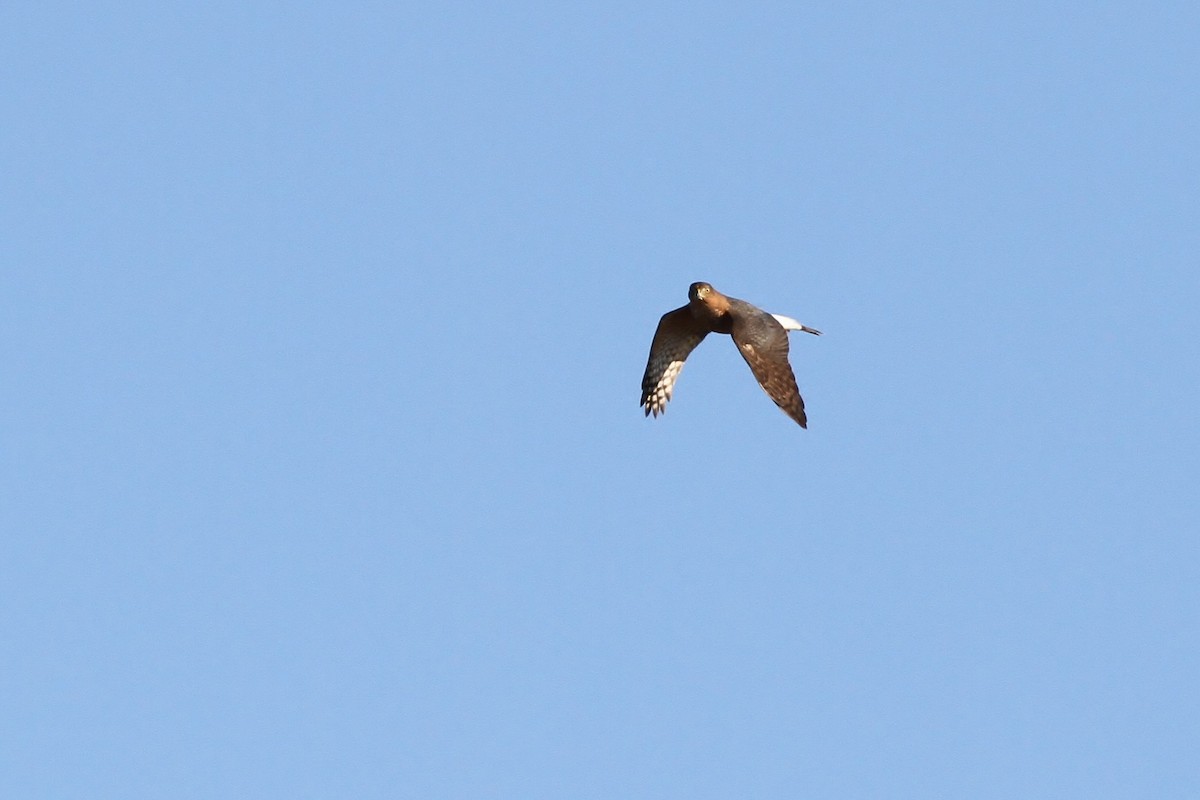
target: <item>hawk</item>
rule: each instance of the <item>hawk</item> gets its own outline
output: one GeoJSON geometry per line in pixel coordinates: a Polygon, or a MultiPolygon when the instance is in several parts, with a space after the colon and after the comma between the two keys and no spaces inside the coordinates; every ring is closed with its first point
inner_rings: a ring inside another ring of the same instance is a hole
{"type": "Polygon", "coordinates": [[[655,333],[642,383],[641,405],[646,415],[663,413],[687,356],[710,333],[729,334],[762,388],[783,411],[803,428],[807,427],[804,404],[788,359],[788,331],[801,331],[816,335],[822,333],[790,318],[768,313],[745,301],[724,295],[705,282],[696,282],[689,287],[689,304],[662,315],[655,333]]]}

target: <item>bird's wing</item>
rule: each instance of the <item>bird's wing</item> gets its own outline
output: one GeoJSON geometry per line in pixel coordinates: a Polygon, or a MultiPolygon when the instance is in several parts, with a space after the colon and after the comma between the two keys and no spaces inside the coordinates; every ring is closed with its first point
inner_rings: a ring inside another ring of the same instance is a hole
{"type": "Polygon", "coordinates": [[[663,315],[654,335],[645,372],[642,381],[641,403],[646,415],[663,413],[673,391],[673,387],[688,355],[704,338],[708,332],[695,319],[687,305],[663,315]]]}
{"type": "Polygon", "coordinates": [[[789,346],[787,332],[783,326],[770,315],[746,303],[740,303],[731,308],[730,315],[732,319],[732,337],[739,351],[750,367],[759,384],[779,407],[802,427],[807,427],[804,403],[788,358],[789,346]]]}

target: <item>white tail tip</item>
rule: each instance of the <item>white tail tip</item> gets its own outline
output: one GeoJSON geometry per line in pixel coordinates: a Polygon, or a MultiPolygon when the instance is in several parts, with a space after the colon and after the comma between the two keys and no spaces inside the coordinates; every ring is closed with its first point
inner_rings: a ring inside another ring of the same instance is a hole
{"type": "Polygon", "coordinates": [[[774,314],[770,315],[786,330],[791,331],[801,331],[816,335],[820,335],[821,332],[806,326],[791,318],[781,315],[774,314]]]}

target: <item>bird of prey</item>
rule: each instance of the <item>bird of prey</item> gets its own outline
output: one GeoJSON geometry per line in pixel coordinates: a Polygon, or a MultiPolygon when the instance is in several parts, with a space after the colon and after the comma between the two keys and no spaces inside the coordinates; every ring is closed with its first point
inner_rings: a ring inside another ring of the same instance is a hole
{"type": "Polygon", "coordinates": [[[788,331],[801,331],[820,336],[820,331],[805,326],[793,319],[768,313],[745,301],[724,295],[705,282],[696,282],[689,287],[689,304],[662,315],[655,333],[642,383],[641,405],[646,415],[662,413],[672,396],[674,385],[688,355],[709,333],[729,334],[762,388],[783,411],[803,428],[807,427],[804,404],[788,359],[788,331]]]}

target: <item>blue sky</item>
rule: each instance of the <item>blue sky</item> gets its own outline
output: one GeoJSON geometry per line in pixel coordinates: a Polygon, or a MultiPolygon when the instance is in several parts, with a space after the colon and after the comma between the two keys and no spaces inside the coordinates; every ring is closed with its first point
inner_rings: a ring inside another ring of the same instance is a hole
{"type": "Polygon", "coordinates": [[[0,12],[2,227],[0,593],[0,788],[5,797],[264,798],[1194,797],[1200,794],[1199,441],[1195,310],[1200,300],[1200,14],[1194,4],[550,4],[9,4],[0,12]],[[726,337],[710,337],[690,358],[665,418],[645,420],[635,402],[653,327],[696,279],[826,332],[791,342],[811,425],[803,432],[767,400],[726,337]]]}

